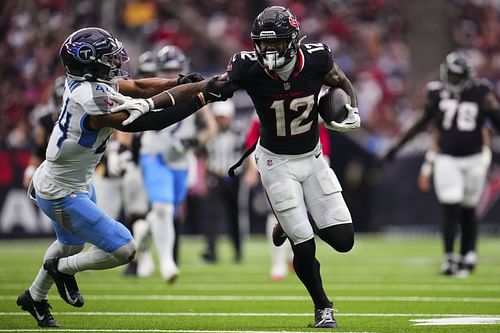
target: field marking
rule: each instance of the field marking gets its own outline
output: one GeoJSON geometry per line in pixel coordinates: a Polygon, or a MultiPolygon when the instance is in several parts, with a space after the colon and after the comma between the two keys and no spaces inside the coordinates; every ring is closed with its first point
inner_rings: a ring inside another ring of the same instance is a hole
{"type": "MultiPolygon", "coordinates": [[[[266,301],[305,301],[310,302],[310,296],[254,296],[206,295],[84,295],[86,300],[101,301],[195,301],[266,301]]],[[[335,296],[333,300],[338,301],[365,302],[443,302],[447,303],[451,302],[474,303],[500,303],[500,297],[438,297],[416,296],[335,296]]],[[[0,297],[0,301],[9,301],[17,299],[17,296],[8,296],[4,295],[0,297]]]]}
{"type": "MultiPolygon", "coordinates": [[[[210,312],[206,313],[202,312],[51,312],[55,315],[62,316],[139,316],[137,317],[146,316],[170,317],[183,316],[230,317],[311,317],[312,313],[256,313],[252,312],[244,313],[216,313],[210,312]]],[[[452,317],[459,318],[461,317],[496,318],[500,321],[500,316],[496,316],[489,314],[440,314],[404,313],[344,313],[336,312],[334,316],[343,317],[452,317]]],[[[28,316],[29,314],[25,312],[0,312],[0,316],[28,316]]]]}
{"type": "MultiPolygon", "coordinates": [[[[310,333],[314,331],[248,331],[233,330],[235,331],[225,330],[224,331],[218,330],[170,330],[148,329],[83,329],[61,328],[34,328],[32,329],[0,329],[0,332],[151,332],[174,333],[278,333],[310,333]]],[[[339,331],[335,330],[335,332],[342,333],[372,333],[374,332],[358,331],[339,331]]],[[[312,330],[318,330],[313,328],[312,330]]]]}
{"type": "MultiPolygon", "coordinates": [[[[419,285],[411,284],[325,284],[325,288],[336,290],[389,290],[422,291],[478,291],[491,292],[500,291],[500,285],[462,285],[458,284],[454,285],[450,284],[423,284],[419,285]]],[[[300,285],[290,285],[269,283],[267,282],[260,284],[255,283],[249,284],[227,284],[183,283],[175,286],[175,290],[194,290],[231,291],[240,290],[244,291],[260,289],[261,290],[278,290],[282,291],[297,290],[300,285]]],[[[113,287],[114,289],[119,284],[121,289],[132,290],[138,290],[137,286],[122,282],[115,282],[96,285],[90,283],[92,290],[108,290],[113,287]]],[[[0,290],[9,290],[22,289],[26,287],[26,283],[8,283],[0,286],[0,290]]],[[[151,290],[163,290],[166,288],[162,285],[155,286],[144,284],[138,289],[151,290]]],[[[85,286],[85,283],[81,283],[80,286],[85,286]]]]}
{"type": "Polygon", "coordinates": [[[457,317],[451,318],[445,318],[423,319],[413,319],[409,322],[414,322],[413,326],[430,326],[465,325],[485,325],[500,324],[500,317],[483,316],[479,317],[475,316],[466,316],[468,317],[456,318],[457,317]]]}

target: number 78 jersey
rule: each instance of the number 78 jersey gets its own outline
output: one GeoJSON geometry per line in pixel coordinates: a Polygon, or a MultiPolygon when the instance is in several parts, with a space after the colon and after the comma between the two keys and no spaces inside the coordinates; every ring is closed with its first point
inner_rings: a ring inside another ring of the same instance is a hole
{"type": "Polygon", "coordinates": [[[479,80],[471,80],[458,97],[449,92],[441,82],[430,82],[427,87],[428,93],[427,99],[428,107],[435,121],[439,133],[438,144],[441,153],[456,156],[463,156],[470,155],[481,152],[483,144],[483,139],[481,131],[485,121],[485,112],[482,107],[485,97],[491,90],[490,86],[486,82],[479,80]]]}
{"type": "Polygon", "coordinates": [[[261,123],[260,138],[260,145],[276,154],[295,155],[306,153],[312,151],[318,143],[319,135],[317,106],[320,92],[325,76],[333,68],[333,59],[331,51],[327,45],[320,43],[315,44],[305,44],[301,46],[297,54],[295,66],[291,75],[286,81],[280,78],[276,73],[267,70],[260,65],[254,51],[250,52],[241,51],[233,56],[227,68],[228,75],[233,81],[246,91],[252,100],[261,123]]]}

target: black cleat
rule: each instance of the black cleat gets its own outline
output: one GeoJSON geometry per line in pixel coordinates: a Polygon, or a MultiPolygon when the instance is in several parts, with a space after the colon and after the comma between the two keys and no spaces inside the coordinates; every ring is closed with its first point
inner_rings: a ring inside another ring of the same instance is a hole
{"type": "Polygon", "coordinates": [[[131,261],[127,266],[123,273],[124,276],[137,276],[137,262],[135,261],[131,261]]]}
{"type": "Polygon", "coordinates": [[[57,267],[58,265],[59,258],[53,258],[46,260],[43,266],[46,271],[53,279],[57,287],[59,294],[64,301],[73,306],[78,307],[82,307],[84,303],[83,297],[80,293],[74,275],[65,274],[58,271],[57,267]]]}
{"type": "Polygon", "coordinates": [[[333,315],[333,309],[330,305],[330,307],[322,308],[316,308],[315,311],[315,321],[314,325],[311,325],[311,327],[316,328],[337,328],[337,324],[335,319],[333,315]]]}
{"type": "Polygon", "coordinates": [[[50,311],[51,307],[49,303],[45,300],[38,302],[34,301],[31,296],[28,289],[18,297],[16,302],[18,306],[20,306],[22,310],[29,312],[35,319],[40,327],[62,327],[53,317],[50,311]]]}
{"type": "Polygon", "coordinates": [[[272,234],[272,239],[273,243],[276,247],[280,247],[287,239],[287,235],[286,234],[279,223],[278,223],[273,227],[272,234]]]}

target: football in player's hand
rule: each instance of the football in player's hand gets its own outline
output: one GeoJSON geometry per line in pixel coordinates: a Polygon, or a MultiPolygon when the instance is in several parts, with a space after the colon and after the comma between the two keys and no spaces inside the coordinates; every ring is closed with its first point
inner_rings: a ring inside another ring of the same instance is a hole
{"type": "Polygon", "coordinates": [[[320,115],[325,122],[329,122],[334,121],[338,123],[342,122],[346,118],[348,113],[345,105],[350,103],[350,97],[343,89],[339,88],[329,88],[328,92],[321,97],[319,101],[318,107],[318,111],[320,115]]]}

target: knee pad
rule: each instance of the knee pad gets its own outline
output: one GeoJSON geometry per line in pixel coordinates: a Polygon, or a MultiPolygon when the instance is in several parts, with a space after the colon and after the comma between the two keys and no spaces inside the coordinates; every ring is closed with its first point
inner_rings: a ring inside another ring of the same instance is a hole
{"type": "Polygon", "coordinates": [[[136,244],[134,240],[133,240],[113,252],[113,256],[121,263],[124,264],[133,260],[135,256],[136,250],[136,244]]]}
{"type": "Polygon", "coordinates": [[[64,244],[56,240],[51,245],[47,250],[45,254],[44,259],[45,260],[52,258],[60,257],[67,257],[75,254],[80,252],[84,247],[84,245],[70,245],[64,244]]]}
{"type": "Polygon", "coordinates": [[[152,210],[147,214],[146,219],[151,222],[153,220],[165,221],[166,220],[173,220],[174,210],[174,205],[171,203],[156,203],[154,204],[153,205],[152,210]]]}

